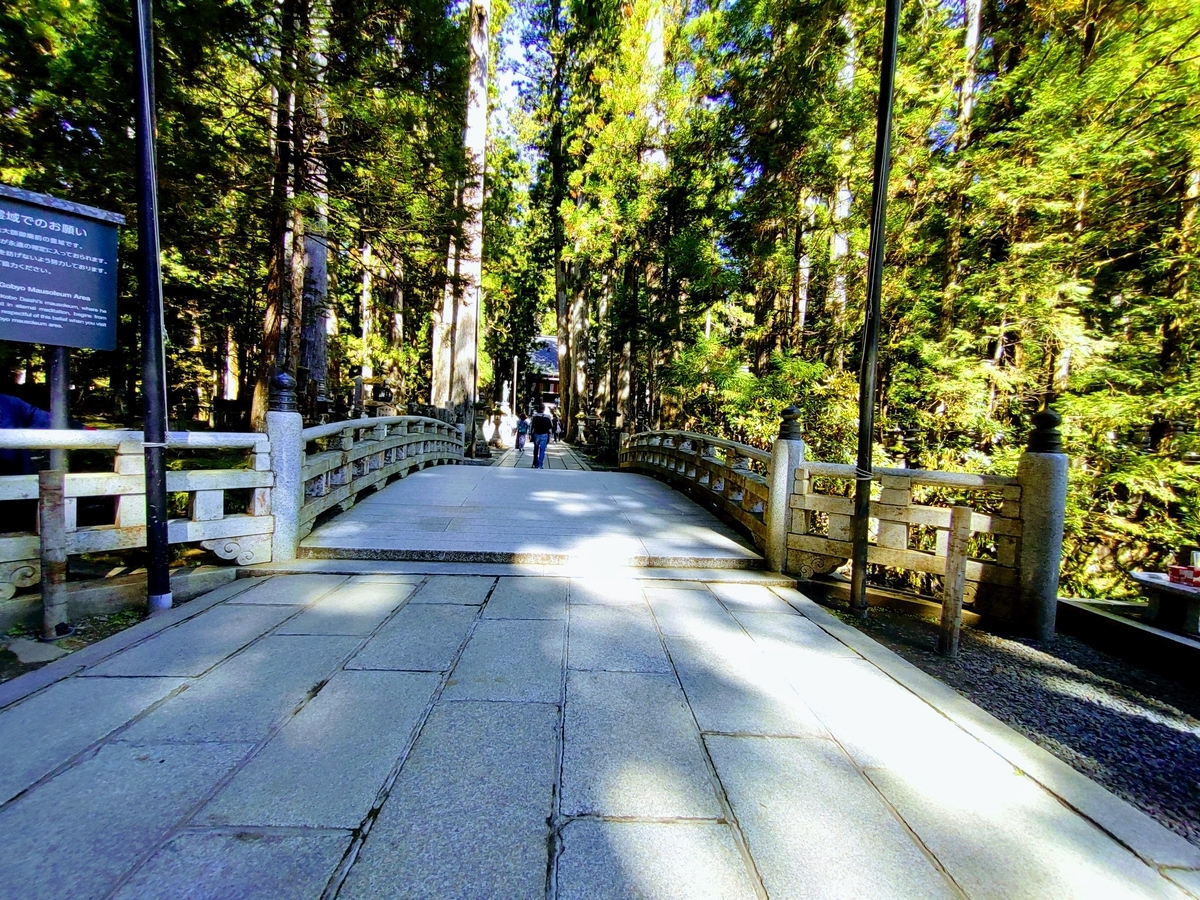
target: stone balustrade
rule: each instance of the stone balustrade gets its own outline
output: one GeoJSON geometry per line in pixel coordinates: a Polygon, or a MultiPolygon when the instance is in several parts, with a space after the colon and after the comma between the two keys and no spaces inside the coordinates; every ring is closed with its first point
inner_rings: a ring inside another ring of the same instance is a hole
{"type": "MultiPolygon", "coordinates": [[[[423,416],[401,416],[340,422],[304,429],[296,412],[269,412],[267,434],[169,432],[167,446],[168,455],[207,450],[244,452],[242,465],[232,468],[172,468],[166,476],[168,494],[187,494],[186,516],[169,520],[167,537],[172,544],[197,544],[238,565],[294,559],[297,545],[323,511],[347,508],[360,493],[431,465],[462,462],[463,442],[459,426],[423,416]]],[[[0,449],[98,451],[113,455],[111,472],[66,472],[64,491],[66,555],[118,551],[146,546],[146,523],[143,433],[136,430],[31,430],[0,430],[0,449]],[[79,504],[86,499],[112,497],[111,523],[79,525],[79,504]]],[[[18,531],[0,522],[0,603],[13,597],[17,590],[36,586],[41,579],[42,543],[31,514],[28,530],[18,531]]],[[[0,476],[0,501],[39,501],[39,476],[35,475],[0,476]]]]}
{"type": "Polygon", "coordinates": [[[424,416],[396,416],[336,423],[304,429],[300,434],[305,448],[301,470],[303,493],[298,525],[300,539],[309,534],[318,516],[331,510],[340,512],[350,508],[361,493],[384,486],[388,481],[432,465],[461,463],[464,450],[463,439],[456,425],[424,416]]]}
{"type": "MultiPolygon", "coordinates": [[[[943,577],[953,568],[951,552],[952,507],[969,508],[971,539],[966,543],[963,565],[965,571],[964,602],[975,604],[975,611],[1001,619],[1013,618],[1019,584],[1019,556],[1023,526],[1021,515],[1022,486],[1016,478],[914,469],[875,468],[873,475],[879,496],[870,503],[868,563],[943,577]]],[[[851,557],[855,466],[807,461],[797,468],[788,506],[791,511],[787,543],[787,569],[803,578],[830,573],[851,557]]]]}
{"type": "MultiPolygon", "coordinates": [[[[870,507],[868,563],[942,578],[944,597],[953,594],[953,604],[970,603],[976,612],[996,620],[1015,622],[1032,635],[1046,639],[1053,635],[1065,504],[1067,459],[1061,452],[1057,415],[1046,409],[1034,416],[1035,429],[1015,477],[910,469],[876,468],[872,474],[874,495],[870,507]]],[[[698,500],[745,527],[773,569],[808,579],[839,569],[852,555],[855,466],[807,460],[798,425],[799,411],[789,407],[771,453],[710,436],[682,431],[645,432],[631,436],[621,450],[620,467],[648,472],[686,490],[698,500]]]]}
{"type": "Polygon", "coordinates": [[[660,476],[688,493],[699,502],[712,508],[746,528],[760,549],[764,548],[767,534],[766,515],[769,492],[766,475],[771,461],[771,454],[744,444],[686,431],[661,431],[641,433],[631,436],[621,451],[620,467],[647,471],[660,476]]]}
{"type": "MultiPolygon", "coordinates": [[[[170,470],[166,475],[168,493],[187,493],[187,516],[168,521],[168,538],[171,543],[197,543],[223,558],[242,564],[269,561],[273,523],[271,495],[276,479],[271,466],[271,445],[265,434],[171,432],[168,436],[168,450],[245,450],[244,464],[238,468],[170,470]],[[246,512],[231,513],[226,511],[226,491],[244,492],[246,512]]],[[[68,472],[65,477],[64,506],[67,555],[125,550],[146,545],[144,453],[141,431],[0,430],[0,449],[37,450],[99,451],[113,454],[112,472],[68,472]],[[78,514],[80,500],[113,497],[112,523],[80,526],[78,514]]],[[[41,541],[35,530],[13,531],[0,526],[0,600],[10,599],[17,589],[35,586],[40,580],[41,541]]],[[[38,500],[39,482],[37,474],[0,477],[0,500],[38,500]]]]}

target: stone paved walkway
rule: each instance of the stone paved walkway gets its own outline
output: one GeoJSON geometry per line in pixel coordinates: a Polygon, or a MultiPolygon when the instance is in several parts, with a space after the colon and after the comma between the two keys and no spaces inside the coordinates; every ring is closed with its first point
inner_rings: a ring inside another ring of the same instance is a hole
{"type": "Polygon", "coordinates": [[[360,564],[384,574],[317,574],[247,578],[0,687],[0,897],[36,898],[236,898],[242,900],[429,898],[901,898],[1050,899],[1182,898],[1200,893],[1200,851],[1083,779],[766,573],[709,573],[705,582],[645,569],[576,577],[450,574],[448,564],[360,564]]]}
{"type": "MultiPolygon", "coordinates": [[[[575,470],[587,470],[591,468],[586,459],[572,450],[569,445],[559,441],[548,445],[546,457],[546,466],[550,469],[575,470]]],[[[498,467],[532,466],[532,446],[520,451],[511,448],[502,452],[492,464],[498,467]]]]}
{"type": "Polygon", "coordinates": [[[585,563],[602,570],[614,566],[648,566],[761,567],[763,558],[736,531],[681,494],[650,477],[626,472],[585,471],[584,464],[565,444],[556,443],[548,450],[549,469],[531,469],[532,449],[520,457],[511,450],[493,466],[438,466],[414,473],[369,496],[314,530],[302,543],[301,554],[307,557],[546,564],[585,563]]]}

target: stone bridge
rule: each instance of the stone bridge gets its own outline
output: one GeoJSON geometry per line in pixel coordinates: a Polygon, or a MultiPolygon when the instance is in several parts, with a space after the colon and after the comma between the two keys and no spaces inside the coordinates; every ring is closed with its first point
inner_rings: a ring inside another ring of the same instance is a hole
{"type": "MultiPolygon", "coordinates": [[[[172,539],[214,541],[240,578],[0,687],[0,894],[16,898],[371,898],[1081,898],[1173,898],[1200,896],[1200,851],[809,600],[799,576],[833,568],[846,554],[844,466],[806,461],[800,441],[784,437],[771,454],[701,435],[667,432],[631,437],[619,472],[594,472],[568,447],[552,444],[550,469],[534,471],[514,453],[490,467],[458,465],[463,444],[452,423],[403,416],[302,430],[290,419],[246,440],[244,469],[178,472],[171,490],[189,493],[188,517],[172,523],[172,539]]],[[[879,472],[874,559],[943,576],[961,601],[1020,612],[1028,546],[1039,541],[1028,467],[1011,480],[903,470],[879,472]]],[[[105,490],[117,498],[117,523],[64,527],[71,552],[107,539],[137,542],[135,446],[110,438],[114,473],[67,476],[66,500],[105,490]]]]}

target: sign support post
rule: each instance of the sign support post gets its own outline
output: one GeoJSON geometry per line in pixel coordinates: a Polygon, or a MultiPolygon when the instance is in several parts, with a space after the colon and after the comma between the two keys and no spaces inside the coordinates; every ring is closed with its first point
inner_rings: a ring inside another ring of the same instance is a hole
{"type": "Polygon", "coordinates": [[[167,416],[163,312],[157,194],[153,76],[153,26],[150,0],[133,0],[137,49],[134,55],[136,88],[135,109],[138,167],[138,279],[143,308],[143,370],[144,438],[147,526],[147,595],[151,615],[173,606],[169,572],[168,518],[164,452],[167,441],[167,416]]]}
{"type": "MultiPolygon", "coordinates": [[[[46,353],[49,363],[49,384],[51,428],[58,430],[65,430],[69,428],[69,348],[62,346],[47,346],[46,353]]],[[[67,450],[50,450],[50,469],[67,471],[67,450]]]]}

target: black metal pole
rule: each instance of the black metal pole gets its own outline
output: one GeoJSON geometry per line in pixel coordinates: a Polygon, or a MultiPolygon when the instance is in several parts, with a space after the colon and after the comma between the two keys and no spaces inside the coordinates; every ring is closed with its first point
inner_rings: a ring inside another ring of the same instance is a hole
{"type": "Polygon", "coordinates": [[[864,324],[860,381],[859,418],[853,529],[851,609],[864,619],[867,614],[866,592],[870,495],[872,483],[872,460],[880,304],[884,257],[887,191],[890,168],[890,144],[901,0],[886,0],[871,203],[871,217],[866,316],[864,324]]]}
{"type": "MultiPolygon", "coordinates": [[[[69,348],[61,346],[46,347],[49,365],[50,413],[51,429],[64,430],[69,429],[69,348]]],[[[67,450],[50,450],[50,469],[66,471],[67,463],[67,450]]]]}
{"type": "Polygon", "coordinates": [[[153,73],[153,24],[150,0],[134,0],[134,17],[137,46],[134,57],[136,88],[135,116],[137,135],[138,177],[138,279],[143,311],[143,368],[144,442],[146,494],[148,601],[151,613],[171,608],[172,602],[168,564],[168,517],[164,457],[167,436],[166,378],[157,194],[153,73]]]}

